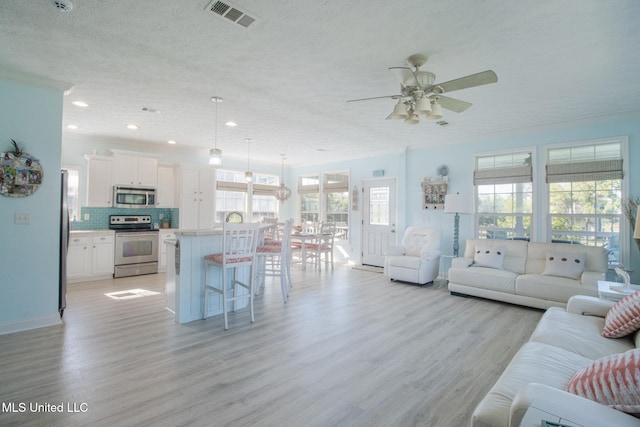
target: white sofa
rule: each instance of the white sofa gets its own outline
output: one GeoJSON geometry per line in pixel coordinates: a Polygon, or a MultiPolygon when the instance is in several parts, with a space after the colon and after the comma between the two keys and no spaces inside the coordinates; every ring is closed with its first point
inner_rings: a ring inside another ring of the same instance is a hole
{"type": "Polygon", "coordinates": [[[604,338],[601,334],[604,324],[604,317],[614,302],[587,296],[575,296],[570,299],[565,309],[554,307],[546,311],[528,342],[521,347],[495,384],[477,406],[471,418],[471,427],[518,427],[529,407],[536,412],[537,427],[542,419],[553,421],[553,416],[561,417],[565,424],[589,427],[614,426],[640,426],[640,419],[603,405],[565,391],[570,380],[577,371],[602,357],[638,348],[640,341],[640,331],[622,338],[604,338]]]}
{"type": "Polygon", "coordinates": [[[549,243],[506,240],[468,239],[466,243],[464,257],[452,259],[452,267],[448,271],[448,289],[453,294],[464,294],[544,309],[554,306],[565,307],[569,298],[574,295],[598,296],[597,282],[604,279],[608,266],[605,248],[561,243],[549,243]],[[580,255],[584,254],[584,271],[576,279],[542,274],[545,270],[546,255],[551,251],[580,255]],[[474,256],[479,248],[502,248],[504,259],[502,269],[477,266],[474,262],[474,256]]]}
{"type": "Polygon", "coordinates": [[[392,280],[415,283],[423,285],[432,282],[437,278],[439,271],[441,230],[436,228],[424,227],[408,227],[405,231],[401,246],[389,247],[386,253],[384,265],[384,274],[392,280]]]}

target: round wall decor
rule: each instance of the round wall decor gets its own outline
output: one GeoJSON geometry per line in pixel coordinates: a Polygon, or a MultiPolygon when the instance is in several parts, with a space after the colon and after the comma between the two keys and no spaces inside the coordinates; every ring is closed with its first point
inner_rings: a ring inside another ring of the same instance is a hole
{"type": "Polygon", "coordinates": [[[22,151],[16,142],[12,140],[13,150],[8,150],[4,152],[0,152],[0,195],[8,197],[24,197],[29,196],[38,190],[43,181],[43,171],[39,159],[27,153],[22,151]]]}

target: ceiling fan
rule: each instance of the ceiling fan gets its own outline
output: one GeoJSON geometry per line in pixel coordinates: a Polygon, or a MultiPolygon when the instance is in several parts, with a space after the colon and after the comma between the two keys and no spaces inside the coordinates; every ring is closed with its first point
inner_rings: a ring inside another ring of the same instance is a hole
{"type": "Polygon", "coordinates": [[[428,119],[439,120],[443,117],[442,108],[459,113],[468,109],[472,104],[467,102],[448,97],[442,94],[459,90],[497,82],[497,76],[495,71],[489,70],[441,83],[435,84],[435,74],[428,71],[421,71],[420,67],[426,63],[428,57],[423,54],[415,54],[407,57],[407,63],[415,68],[403,67],[390,67],[389,69],[401,83],[400,94],[394,95],[349,100],[346,102],[354,102],[385,98],[398,99],[398,103],[388,118],[397,119],[403,119],[406,124],[419,124],[419,115],[423,113],[428,119]]]}

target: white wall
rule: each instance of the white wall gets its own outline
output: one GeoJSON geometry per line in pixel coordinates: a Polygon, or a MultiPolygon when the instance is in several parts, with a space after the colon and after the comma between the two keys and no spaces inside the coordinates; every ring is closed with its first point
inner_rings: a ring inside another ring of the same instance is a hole
{"type": "Polygon", "coordinates": [[[10,139],[24,143],[25,151],[40,159],[43,170],[43,184],[32,196],[17,198],[0,196],[0,221],[1,227],[0,262],[0,278],[2,297],[0,301],[0,333],[4,333],[61,323],[58,312],[60,193],[62,97],[61,91],[39,88],[7,80],[0,79],[0,152],[10,149],[10,139]],[[14,213],[28,213],[32,222],[28,225],[14,225],[14,213]]]}

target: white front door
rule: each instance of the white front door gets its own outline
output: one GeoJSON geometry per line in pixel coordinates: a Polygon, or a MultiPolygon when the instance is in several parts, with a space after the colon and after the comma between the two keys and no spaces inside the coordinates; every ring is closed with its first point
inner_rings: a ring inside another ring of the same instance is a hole
{"type": "Polygon", "coordinates": [[[362,264],[384,267],[384,255],[387,248],[396,245],[396,178],[386,178],[385,179],[367,180],[363,181],[363,217],[362,240],[362,264]]]}

